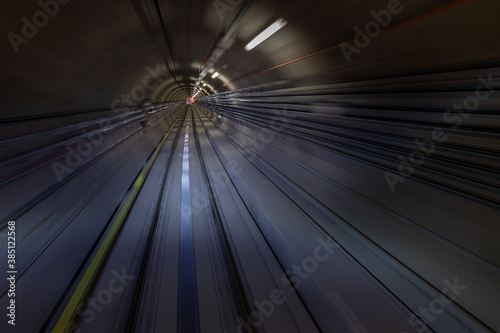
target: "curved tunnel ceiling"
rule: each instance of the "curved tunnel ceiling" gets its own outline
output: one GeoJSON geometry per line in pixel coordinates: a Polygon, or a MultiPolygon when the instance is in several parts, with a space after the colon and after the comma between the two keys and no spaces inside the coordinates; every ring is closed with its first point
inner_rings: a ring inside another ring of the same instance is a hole
{"type": "MultiPolygon", "coordinates": [[[[372,38],[368,46],[355,52],[338,45],[359,38],[356,28],[365,31],[364,23],[373,21],[373,13],[387,9],[388,1],[359,2],[355,5],[344,1],[321,0],[314,3],[301,2],[291,5],[288,1],[198,0],[183,1],[165,0],[104,1],[92,0],[84,3],[74,2],[59,6],[58,13],[27,42],[18,44],[18,54],[9,43],[2,43],[2,59],[9,64],[2,76],[4,88],[4,108],[15,107],[16,113],[2,112],[2,118],[12,118],[73,110],[106,109],[118,98],[123,103],[122,94],[130,94],[136,89],[132,102],[138,104],[145,93],[156,102],[183,100],[191,94],[203,64],[207,62],[218,42],[239,16],[240,21],[231,37],[235,43],[218,59],[210,73],[217,71],[222,74],[217,78],[205,77],[211,92],[219,92],[283,80],[304,85],[354,81],[431,71],[436,68],[457,69],[467,63],[495,61],[497,32],[495,2],[488,7],[481,1],[405,1],[389,19],[391,28],[372,38]],[[261,31],[281,16],[288,21],[288,25],[249,53],[243,47],[261,31]],[[140,91],[150,71],[161,72],[161,85],[140,91]],[[479,39],[468,26],[473,24],[475,31],[483,31],[479,39]],[[346,61],[346,50],[351,62],[346,61]]],[[[41,9],[36,2],[7,3],[2,22],[5,31],[22,35],[23,17],[30,17],[41,9]]]]}

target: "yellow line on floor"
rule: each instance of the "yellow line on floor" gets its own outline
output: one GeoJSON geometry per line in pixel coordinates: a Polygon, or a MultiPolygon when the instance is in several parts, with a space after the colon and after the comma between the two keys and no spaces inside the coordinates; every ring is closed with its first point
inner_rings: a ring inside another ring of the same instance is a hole
{"type": "Polygon", "coordinates": [[[90,290],[98,276],[101,267],[105,261],[106,257],[114,242],[144,183],[146,178],[150,171],[169,135],[177,122],[183,114],[183,109],[165,135],[146,166],[143,169],[137,178],[129,195],[124,205],[116,218],[102,243],[76,289],[52,332],[55,333],[63,333],[69,330],[79,310],[82,302],[90,290]]]}

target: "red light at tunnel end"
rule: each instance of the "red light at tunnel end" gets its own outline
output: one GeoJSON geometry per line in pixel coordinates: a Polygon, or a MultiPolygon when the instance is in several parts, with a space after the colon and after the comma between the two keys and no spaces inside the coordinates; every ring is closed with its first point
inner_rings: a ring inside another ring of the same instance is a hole
{"type": "Polygon", "coordinates": [[[191,98],[190,101],[192,103],[194,103],[196,100],[197,99],[191,98]]]}

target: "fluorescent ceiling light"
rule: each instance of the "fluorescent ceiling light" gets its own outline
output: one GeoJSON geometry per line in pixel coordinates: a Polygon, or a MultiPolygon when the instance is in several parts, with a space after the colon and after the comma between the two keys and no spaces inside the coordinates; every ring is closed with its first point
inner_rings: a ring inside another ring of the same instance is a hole
{"type": "Polygon", "coordinates": [[[274,34],[282,28],[287,24],[287,21],[282,18],[280,18],[260,34],[252,40],[249,44],[245,46],[245,50],[248,51],[252,50],[254,48],[274,34]]]}
{"type": "Polygon", "coordinates": [[[214,79],[220,75],[218,72],[216,72],[212,75],[212,79],[213,77],[214,79]]]}
{"type": "Polygon", "coordinates": [[[206,82],[205,84],[204,82],[203,86],[207,86],[206,82]]]}

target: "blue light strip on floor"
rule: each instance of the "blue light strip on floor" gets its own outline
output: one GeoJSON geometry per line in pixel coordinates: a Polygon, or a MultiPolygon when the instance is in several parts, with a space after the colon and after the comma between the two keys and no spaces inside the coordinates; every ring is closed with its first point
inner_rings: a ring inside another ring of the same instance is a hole
{"type": "Polygon", "coordinates": [[[178,313],[178,332],[182,333],[200,332],[198,309],[197,287],[195,259],[191,209],[191,200],[189,174],[189,120],[190,112],[188,111],[183,154],[181,189],[181,206],[180,242],[179,265],[179,295],[178,302],[179,306],[178,313]]]}

